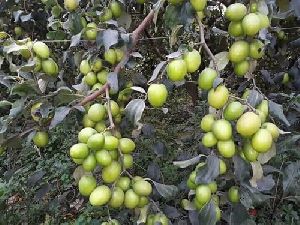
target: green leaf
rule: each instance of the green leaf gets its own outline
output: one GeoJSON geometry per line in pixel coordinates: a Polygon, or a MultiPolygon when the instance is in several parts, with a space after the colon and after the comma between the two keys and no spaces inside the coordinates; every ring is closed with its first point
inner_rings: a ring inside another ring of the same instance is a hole
{"type": "Polygon", "coordinates": [[[55,31],[49,31],[46,36],[47,36],[47,39],[54,40],[64,40],[66,38],[66,34],[63,32],[65,31],[59,30],[55,31]]]}
{"type": "MultiPolygon", "coordinates": [[[[217,54],[215,56],[216,61],[218,70],[220,71],[224,69],[225,69],[225,68],[229,62],[228,53],[227,51],[223,51],[225,52],[220,52],[217,54]]],[[[211,59],[209,66],[211,68],[213,68],[213,64],[214,65],[212,60],[211,59]]]]}
{"type": "Polygon", "coordinates": [[[63,107],[58,107],[55,111],[55,113],[54,118],[53,118],[49,127],[49,129],[51,129],[58,125],[58,124],[62,122],[69,113],[71,109],[70,107],[62,106],[63,107]]]}
{"type": "Polygon", "coordinates": [[[258,91],[254,90],[250,90],[249,93],[249,97],[248,95],[247,101],[251,106],[256,107],[263,99],[263,97],[258,91]]]}
{"type": "Polygon", "coordinates": [[[213,155],[209,155],[206,160],[206,163],[198,169],[196,178],[195,183],[198,184],[206,184],[210,183],[215,180],[217,176],[218,176],[220,171],[219,168],[220,163],[219,158],[213,155]]]}
{"type": "Polygon", "coordinates": [[[168,199],[173,197],[177,194],[178,190],[178,188],[176,186],[172,185],[167,185],[155,182],[156,181],[152,181],[156,189],[161,196],[168,199]]]}
{"type": "Polygon", "coordinates": [[[0,108],[5,108],[12,105],[12,103],[6,100],[2,100],[1,102],[0,100],[0,108]]]}
{"type": "Polygon", "coordinates": [[[283,139],[279,142],[277,144],[277,150],[278,154],[281,154],[287,152],[294,152],[298,153],[299,152],[299,148],[297,142],[299,139],[300,141],[300,135],[291,135],[293,136],[289,136],[283,139]]]}
{"type": "Polygon", "coordinates": [[[141,118],[143,112],[145,108],[145,100],[141,99],[132,99],[127,105],[125,109],[125,113],[128,119],[136,125],[138,125],[141,118]]]}
{"type": "Polygon", "coordinates": [[[285,194],[285,196],[290,193],[292,193],[299,194],[300,182],[300,161],[295,161],[297,162],[292,162],[284,169],[283,182],[283,190],[285,194]]]}
{"type": "Polygon", "coordinates": [[[290,122],[287,119],[283,112],[283,108],[282,105],[276,103],[272,101],[269,101],[269,108],[270,114],[278,119],[279,119],[283,122],[288,126],[290,126],[290,122]]]}
{"type": "Polygon", "coordinates": [[[215,225],[217,221],[216,214],[216,208],[215,204],[212,199],[211,201],[204,206],[199,213],[199,221],[201,221],[201,224],[210,225],[215,225]]]}
{"type": "Polygon", "coordinates": [[[234,169],[234,174],[238,181],[239,180],[240,182],[251,179],[250,178],[250,168],[249,164],[245,161],[239,156],[235,156],[233,157],[234,169]]]}
{"type": "Polygon", "coordinates": [[[39,89],[34,80],[28,80],[22,83],[18,83],[13,86],[11,90],[11,95],[12,95],[16,94],[20,96],[32,96],[37,94],[40,93],[39,89]]]}
{"type": "Polygon", "coordinates": [[[118,82],[118,74],[114,72],[110,72],[108,75],[107,82],[108,83],[110,87],[110,91],[114,93],[117,93],[119,89],[118,82]]]}
{"type": "Polygon", "coordinates": [[[199,155],[197,156],[187,160],[181,161],[174,161],[173,163],[174,165],[179,167],[181,168],[185,168],[191,165],[193,165],[199,162],[202,156],[205,156],[203,155],[199,155]]]}
{"type": "Polygon", "coordinates": [[[266,163],[272,158],[276,155],[276,144],[273,143],[271,149],[265,153],[261,153],[258,155],[258,159],[257,159],[261,164],[265,164],[266,163]]]}

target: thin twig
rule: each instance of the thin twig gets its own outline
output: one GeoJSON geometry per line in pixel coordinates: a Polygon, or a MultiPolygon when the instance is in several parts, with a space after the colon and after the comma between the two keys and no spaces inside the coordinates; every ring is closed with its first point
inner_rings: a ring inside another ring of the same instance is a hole
{"type": "Polygon", "coordinates": [[[230,95],[229,97],[237,100],[248,106],[253,112],[256,112],[257,111],[253,106],[248,103],[246,99],[244,99],[237,97],[233,95],[230,95]]]}
{"type": "Polygon", "coordinates": [[[113,121],[111,109],[110,97],[109,92],[109,88],[105,88],[106,97],[107,105],[107,110],[110,123],[110,129],[114,129],[115,127],[115,125],[113,121]]]}

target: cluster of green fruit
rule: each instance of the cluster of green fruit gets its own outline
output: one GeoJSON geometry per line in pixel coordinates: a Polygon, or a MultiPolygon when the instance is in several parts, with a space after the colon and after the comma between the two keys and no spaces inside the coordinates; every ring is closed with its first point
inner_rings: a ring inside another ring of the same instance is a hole
{"type": "Polygon", "coordinates": [[[149,214],[147,217],[146,225],[154,225],[158,224],[165,225],[169,225],[169,219],[162,213],[159,213],[155,214],[149,214]]]}
{"type": "MultiPolygon", "coordinates": [[[[231,21],[228,28],[228,32],[231,36],[236,37],[240,37],[247,36],[252,38],[262,29],[267,28],[270,24],[269,18],[265,15],[261,13],[257,12],[257,4],[255,3],[251,4],[250,9],[250,13],[247,14],[247,9],[245,5],[241,3],[234,3],[228,7],[225,13],[225,17],[231,21]]],[[[244,76],[248,72],[250,68],[250,64],[249,62],[250,58],[255,60],[261,58],[264,54],[264,44],[260,40],[256,39],[251,39],[250,43],[244,40],[239,40],[233,43],[229,50],[229,58],[232,63],[234,63],[234,71],[237,76],[244,76]]]]}

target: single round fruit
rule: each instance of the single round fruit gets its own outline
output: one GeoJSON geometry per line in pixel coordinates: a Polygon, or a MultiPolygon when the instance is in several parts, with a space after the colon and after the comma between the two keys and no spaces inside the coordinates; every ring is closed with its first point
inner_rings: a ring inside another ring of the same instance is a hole
{"type": "Polygon", "coordinates": [[[215,121],[215,119],[213,115],[212,114],[208,114],[204,116],[201,121],[200,126],[200,127],[203,131],[208,132],[212,130],[212,126],[215,121]]]}
{"type": "Polygon", "coordinates": [[[249,56],[255,59],[257,59],[262,58],[262,57],[264,54],[264,44],[259,40],[256,39],[254,40],[250,43],[250,49],[249,56]]]}
{"type": "MultiPolygon", "coordinates": [[[[109,150],[114,150],[118,148],[119,142],[118,138],[114,137],[115,136],[107,135],[109,136],[105,136],[105,140],[104,149],[109,150]]],[[[124,151],[123,153],[125,153],[124,151]]]]}
{"type": "Polygon", "coordinates": [[[72,158],[73,162],[77,164],[81,165],[85,159],[80,159],[72,158]]]}
{"type": "Polygon", "coordinates": [[[138,181],[141,180],[142,180],[144,179],[140,176],[134,176],[132,179],[132,184],[133,184],[138,181]]]}
{"type": "Polygon", "coordinates": [[[198,87],[201,89],[205,90],[209,90],[213,87],[213,83],[218,74],[216,70],[209,68],[205,68],[200,74],[198,80],[198,87]]]}
{"type": "Polygon", "coordinates": [[[220,172],[219,170],[220,175],[222,175],[226,173],[227,169],[226,163],[221,159],[219,159],[220,162],[219,167],[220,172]]]}
{"type": "Polygon", "coordinates": [[[172,81],[180,81],[184,80],[184,78],[187,73],[187,66],[185,61],[181,59],[175,59],[177,60],[173,60],[168,64],[167,68],[167,72],[168,78],[172,81]]]}
{"type": "Polygon", "coordinates": [[[97,27],[96,23],[92,22],[90,23],[88,23],[86,27],[85,36],[87,40],[96,40],[97,34],[97,27]]]}
{"type": "MultiPolygon", "coordinates": [[[[112,100],[110,100],[111,113],[113,117],[114,117],[120,114],[120,109],[118,103],[112,100]]],[[[108,108],[107,104],[105,104],[106,109],[108,108]]]]}
{"type": "Polygon", "coordinates": [[[105,61],[109,62],[112,66],[113,65],[116,64],[117,60],[117,56],[115,51],[114,49],[110,49],[108,50],[104,53],[104,57],[105,61]]]}
{"type": "Polygon", "coordinates": [[[196,189],[196,200],[202,205],[206,204],[211,198],[211,191],[208,185],[199,185],[196,189]]]}
{"type": "Polygon", "coordinates": [[[97,132],[96,130],[90,127],[85,127],[87,128],[83,128],[78,134],[78,141],[81,143],[87,143],[89,138],[94,134],[98,133],[97,132]]]}
{"type": "Polygon", "coordinates": [[[96,163],[96,159],[94,155],[95,154],[91,154],[82,162],[82,166],[85,171],[89,172],[94,170],[96,166],[97,162],[96,163]]]}
{"type": "Polygon", "coordinates": [[[96,103],[92,105],[88,111],[88,118],[93,121],[95,122],[102,121],[105,117],[106,113],[106,109],[105,108],[102,104],[96,103]]]}
{"type": "Polygon", "coordinates": [[[187,181],[187,187],[192,190],[194,190],[198,187],[197,186],[194,182],[189,179],[187,181]]]}
{"type": "Polygon", "coordinates": [[[98,90],[102,89],[103,85],[99,83],[97,83],[92,86],[92,90],[98,90]]]}
{"type": "Polygon", "coordinates": [[[99,58],[95,58],[97,59],[94,59],[92,63],[91,68],[94,72],[99,72],[102,68],[102,60],[99,58]]]}
{"type": "Polygon", "coordinates": [[[275,142],[279,136],[280,132],[279,133],[279,129],[275,124],[268,122],[266,124],[265,122],[262,126],[262,128],[263,128],[270,132],[272,136],[272,138],[275,142]]]}
{"type": "Polygon", "coordinates": [[[107,166],[109,166],[112,162],[112,158],[108,151],[106,150],[100,150],[95,153],[95,157],[98,164],[104,167],[107,166]]]}
{"type": "Polygon", "coordinates": [[[232,4],[227,8],[225,13],[225,17],[231,21],[239,21],[243,19],[247,12],[247,10],[246,6],[240,3],[236,3],[232,4]]]}
{"type": "Polygon", "coordinates": [[[238,77],[242,77],[248,72],[250,68],[250,64],[249,61],[245,60],[240,62],[239,62],[235,64],[234,65],[234,72],[238,77]]]}
{"type": "Polygon", "coordinates": [[[289,74],[288,73],[284,73],[283,76],[282,80],[282,84],[288,84],[289,82],[289,74]]]}
{"type": "Polygon", "coordinates": [[[96,187],[96,179],[91,175],[83,175],[80,179],[78,185],[80,194],[84,196],[89,196],[93,191],[96,187]]]}
{"type": "Polygon", "coordinates": [[[122,12],[122,10],[121,6],[118,1],[112,1],[110,4],[110,9],[112,13],[113,17],[117,18],[121,16],[122,12]]]}
{"type": "Polygon", "coordinates": [[[148,198],[144,196],[140,196],[139,201],[139,203],[137,207],[140,208],[141,208],[148,204],[149,202],[148,198]]]}
{"type": "Polygon", "coordinates": [[[151,106],[156,107],[154,108],[160,107],[165,103],[168,95],[168,92],[166,86],[163,84],[151,84],[148,89],[147,94],[148,100],[151,105],[151,106]]]}
{"type": "Polygon", "coordinates": [[[43,59],[45,59],[49,58],[50,52],[50,51],[47,45],[44,43],[40,41],[38,41],[33,44],[33,50],[37,56],[43,59]]]}
{"type": "Polygon", "coordinates": [[[154,224],[169,225],[169,221],[167,217],[163,214],[161,213],[159,213],[155,215],[154,220],[154,224]]]}
{"type": "Polygon", "coordinates": [[[205,134],[204,135],[202,138],[202,143],[205,147],[210,148],[216,145],[217,144],[217,140],[214,134],[212,133],[214,132],[209,132],[205,134]]]}
{"type": "Polygon", "coordinates": [[[20,27],[18,26],[14,28],[15,35],[18,36],[22,35],[23,31],[24,30],[20,27]]]}
{"type": "Polygon", "coordinates": [[[197,174],[195,169],[189,176],[189,180],[191,180],[194,184],[196,181],[196,176],[197,174]]]}
{"type": "Polygon", "coordinates": [[[221,217],[221,211],[219,207],[217,207],[215,208],[216,212],[216,220],[217,222],[220,221],[221,217]]]}
{"type": "Polygon", "coordinates": [[[255,2],[252,2],[250,5],[250,12],[253,13],[257,12],[258,6],[259,5],[255,2]]]}
{"type": "Polygon", "coordinates": [[[269,105],[268,100],[262,100],[260,104],[256,107],[259,111],[263,112],[266,116],[269,114],[269,105]]]}
{"type": "Polygon", "coordinates": [[[217,183],[214,181],[208,184],[209,189],[210,187],[211,193],[216,193],[217,191],[217,183]]]}
{"type": "Polygon", "coordinates": [[[33,138],[33,140],[34,144],[38,147],[44,147],[48,144],[49,140],[48,135],[46,132],[39,131],[38,133],[37,131],[33,138]]]}
{"type": "Polygon", "coordinates": [[[138,181],[134,183],[132,187],[135,193],[140,196],[148,196],[150,195],[152,191],[152,187],[150,183],[148,181],[144,180],[138,180],[138,181]]]}
{"type": "Polygon", "coordinates": [[[94,127],[95,126],[95,122],[93,122],[93,121],[89,119],[87,114],[85,114],[82,121],[84,127],[94,127]]]}
{"type": "Polygon", "coordinates": [[[258,115],[253,112],[246,112],[239,118],[236,124],[236,129],[238,133],[244,137],[249,137],[251,136],[258,131],[261,125],[261,120],[258,115]]]}
{"type": "Polygon", "coordinates": [[[58,66],[55,61],[52,58],[48,58],[48,59],[42,61],[42,69],[44,73],[50,76],[55,76],[57,75],[59,71],[58,70],[58,66]]]}
{"type": "Polygon", "coordinates": [[[107,152],[110,154],[110,155],[112,159],[113,160],[114,160],[118,161],[119,155],[118,151],[116,148],[115,150],[111,150],[107,152]]]}
{"type": "Polygon", "coordinates": [[[89,200],[91,205],[96,206],[101,206],[107,204],[110,199],[112,194],[111,191],[108,186],[102,185],[95,188],[90,195],[89,200]]]}
{"type": "Polygon", "coordinates": [[[261,24],[260,17],[256,14],[254,13],[250,13],[244,17],[242,21],[243,30],[245,34],[249,36],[253,36],[257,34],[261,28],[261,24]]]}
{"type": "Polygon", "coordinates": [[[97,77],[98,81],[102,84],[105,84],[107,82],[108,72],[108,71],[104,69],[104,70],[101,71],[97,73],[97,77]]]}
{"type": "Polygon", "coordinates": [[[225,141],[218,141],[217,146],[219,152],[221,156],[225,157],[226,158],[230,158],[234,156],[236,149],[235,144],[233,140],[229,140],[225,141]]]}
{"type": "Polygon", "coordinates": [[[121,49],[117,49],[119,48],[115,49],[115,51],[117,58],[117,62],[123,61],[121,60],[124,58],[124,54],[125,55],[123,50],[121,49]]]}
{"type": "Polygon", "coordinates": [[[34,71],[35,72],[39,72],[42,68],[42,60],[38,57],[34,57],[35,66],[34,71]]]}
{"type": "Polygon", "coordinates": [[[123,154],[123,167],[126,169],[132,168],[133,164],[133,159],[132,155],[128,154],[123,154]]]}
{"type": "Polygon", "coordinates": [[[224,141],[229,140],[232,136],[232,127],[230,123],[226,120],[225,119],[221,119],[216,121],[215,121],[212,126],[212,131],[215,136],[218,140],[224,141]]]}
{"type": "Polygon", "coordinates": [[[131,182],[129,177],[120,177],[116,183],[116,187],[119,187],[124,191],[128,190],[130,186],[130,182],[131,182]]]}
{"type": "Polygon", "coordinates": [[[82,143],[77,143],[79,144],[74,144],[70,149],[70,156],[73,158],[79,159],[83,159],[87,157],[89,154],[89,150],[86,144],[82,143]]]}
{"type": "Polygon", "coordinates": [[[240,40],[233,43],[229,50],[229,60],[234,63],[237,63],[243,61],[248,57],[249,53],[249,44],[245,41],[240,40]]]}
{"type": "Polygon", "coordinates": [[[202,21],[205,17],[205,15],[204,11],[197,11],[196,13],[198,18],[202,21]]]}
{"type": "Polygon", "coordinates": [[[190,2],[195,11],[203,11],[207,3],[207,0],[190,0],[190,2]]]}
{"type": "Polygon", "coordinates": [[[111,20],[113,15],[111,10],[109,8],[105,8],[100,17],[100,21],[103,22],[111,20]]]}
{"type": "Polygon", "coordinates": [[[101,121],[96,123],[94,129],[95,127],[95,130],[99,133],[103,132],[106,128],[105,122],[101,121]]]}
{"type": "Polygon", "coordinates": [[[260,153],[262,153],[266,152],[271,148],[272,144],[272,136],[270,132],[266,129],[259,129],[253,136],[251,141],[253,149],[256,151],[260,153]]]}
{"type": "Polygon", "coordinates": [[[122,206],[124,201],[125,196],[124,192],[121,188],[117,187],[115,187],[112,193],[111,198],[109,202],[109,206],[111,206],[113,208],[118,208],[122,206]]]}
{"type": "Polygon", "coordinates": [[[238,203],[240,200],[240,196],[238,187],[234,186],[233,186],[229,189],[228,194],[228,198],[230,202],[234,203],[238,203]]]}
{"type": "Polygon", "coordinates": [[[97,78],[95,73],[94,72],[90,72],[83,78],[85,83],[90,86],[92,86],[96,84],[97,82],[97,78]]]}
{"type": "Polygon", "coordinates": [[[102,149],[102,148],[104,145],[104,140],[105,142],[104,136],[103,134],[97,133],[89,137],[87,144],[89,148],[94,150],[98,150],[102,149]]]}
{"type": "Polygon", "coordinates": [[[80,69],[80,71],[83,75],[87,75],[91,70],[91,68],[89,64],[88,60],[82,60],[80,64],[79,71],[80,69]]]}
{"type": "Polygon", "coordinates": [[[131,189],[130,189],[126,191],[125,196],[124,204],[126,208],[131,209],[136,208],[138,206],[139,202],[139,196],[131,189]]]}
{"type": "Polygon", "coordinates": [[[79,0],[64,0],[64,5],[65,9],[69,11],[73,11],[76,10],[79,5],[79,0]]]}
{"type": "Polygon", "coordinates": [[[245,109],[244,105],[237,101],[232,101],[234,102],[229,103],[226,107],[223,113],[223,115],[226,120],[232,121],[238,119],[243,113],[245,109]]]}
{"type": "Polygon", "coordinates": [[[127,154],[128,154],[134,151],[135,147],[136,147],[134,142],[131,139],[127,138],[121,138],[119,141],[119,149],[120,149],[122,153],[127,154]]]}
{"type": "Polygon", "coordinates": [[[259,153],[253,149],[253,146],[252,148],[251,143],[247,142],[246,142],[243,147],[243,152],[244,156],[248,161],[252,162],[256,161],[259,153]]]}
{"type": "Polygon", "coordinates": [[[270,25],[270,21],[267,15],[265,15],[261,13],[257,13],[255,14],[259,17],[260,21],[260,29],[268,28],[270,25]]]}
{"type": "Polygon", "coordinates": [[[111,164],[103,168],[102,172],[102,176],[103,182],[108,183],[112,183],[118,179],[120,175],[121,171],[121,166],[118,162],[114,161],[111,164]]]}
{"type": "Polygon", "coordinates": [[[228,100],[229,96],[229,92],[227,88],[223,85],[219,85],[216,89],[211,89],[208,94],[208,104],[212,107],[217,109],[221,109],[226,103],[228,100]]]}
{"type": "MultiPolygon", "coordinates": [[[[186,64],[187,68],[187,72],[192,73],[199,69],[199,67],[201,64],[201,56],[198,50],[193,49],[193,50],[186,53],[185,53],[183,58],[186,64]]],[[[201,1],[205,1],[207,0],[199,0],[201,1]]]]}
{"type": "Polygon", "coordinates": [[[232,21],[232,23],[231,21],[228,27],[228,32],[230,35],[231,36],[235,37],[239,37],[244,35],[243,29],[241,21],[237,21],[237,22],[232,21]]]}

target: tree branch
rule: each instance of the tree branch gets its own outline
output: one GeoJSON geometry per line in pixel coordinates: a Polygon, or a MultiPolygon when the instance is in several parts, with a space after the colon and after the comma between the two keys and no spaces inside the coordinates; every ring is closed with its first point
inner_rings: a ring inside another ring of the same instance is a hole
{"type": "Polygon", "coordinates": [[[113,120],[112,116],[111,107],[109,92],[109,88],[105,88],[106,97],[107,103],[107,110],[110,123],[110,129],[114,129],[115,126],[113,120]]]}

